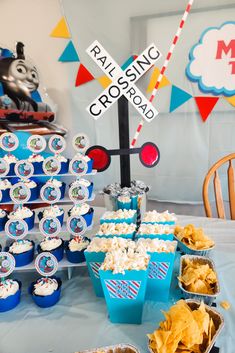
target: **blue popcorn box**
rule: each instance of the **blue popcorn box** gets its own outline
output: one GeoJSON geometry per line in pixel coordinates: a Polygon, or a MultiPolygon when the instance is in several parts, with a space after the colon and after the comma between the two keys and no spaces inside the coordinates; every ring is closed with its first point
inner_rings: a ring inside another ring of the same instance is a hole
{"type": "Polygon", "coordinates": [[[134,233],[126,234],[114,234],[102,235],[96,234],[95,237],[102,238],[111,238],[115,237],[127,239],[133,240],[134,238],[134,234],[136,233],[132,232],[134,233]]]}
{"type": "Polygon", "coordinates": [[[118,209],[125,209],[127,210],[131,209],[131,200],[128,202],[124,202],[117,200],[117,205],[118,209]]]}
{"type": "Polygon", "coordinates": [[[21,288],[22,284],[20,281],[16,280],[13,281],[17,281],[19,285],[19,289],[18,290],[15,294],[11,295],[6,298],[0,298],[0,312],[5,312],[14,309],[20,302],[21,292],[21,288]]]}
{"type": "Polygon", "coordinates": [[[126,223],[130,224],[133,223],[135,224],[137,220],[137,213],[135,213],[133,217],[129,218],[117,219],[106,219],[101,217],[100,222],[100,224],[107,223],[126,223]]]}
{"type": "Polygon", "coordinates": [[[163,302],[167,302],[169,298],[170,289],[173,271],[174,267],[175,253],[161,253],[155,252],[153,253],[149,253],[150,257],[150,262],[148,271],[148,275],[146,295],[146,299],[156,301],[163,302]]]}
{"type": "MultiPolygon", "coordinates": [[[[54,255],[59,263],[63,258],[64,254],[64,242],[62,239],[62,244],[58,247],[56,249],[50,250],[46,250],[47,251],[54,255]]],[[[44,252],[45,250],[42,250],[40,244],[38,244],[37,249],[38,253],[44,252]]]]}
{"type": "Polygon", "coordinates": [[[142,224],[149,224],[153,225],[156,224],[167,225],[171,226],[175,225],[175,221],[171,221],[161,222],[148,222],[142,221],[142,224]]]}
{"type": "MultiPolygon", "coordinates": [[[[32,240],[33,246],[33,248],[26,252],[17,254],[9,252],[13,255],[13,256],[15,260],[15,265],[16,267],[20,267],[25,266],[33,262],[34,258],[35,243],[32,240]]],[[[4,249],[6,250],[4,251],[8,252],[10,247],[12,244],[12,243],[4,249]]]]}
{"type": "Polygon", "coordinates": [[[172,233],[166,234],[138,234],[137,232],[136,237],[136,239],[143,238],[148,239],[146,238],[151,239],[155,239],[168,240],[172,241],[174,239],[174,235],[172,233]]]}
{"type": "Polygon", "coordinates": [[[105,298],[109,316],[110,321],[113,323],[141,324],[142,320],[142,315],[146,291],[148,271],[144,270],[137,271],[135,270],[125,271],[125,274],[115,274],[111,271],[107,271],[99,270],[100,276],[105,298]]]}
{"type": "Polygon", "coordinates": [[[10,194],[10,188],[3,190],[1,190],[2,194],[2,198],[1,203],[3,203],[11,201],[10,194]]]}
{"type": "Polygon", "coordinates": [[[134,195],[132,196],[131,197],[131,209],[133,209],[137,210],[138,208],[138,195],[134,195]]]}
{"type": "Polygon", "coordinates": [[[5,225],[8,219],[7,214],[3,217],[0,217],[0,231],[3,231],[5,229],[5,225]]]}
{"type": "Polygon", "coordinates": [[[106,254],[105,252],[91,252],[85,251],[84,253],[89,273],[92,283],[94,291],[97,297],[104,297],[103,289],[101,283],[99,271],[99,269],[103,262],[105,258],[106,254]]]}
{"type": "Polygon", "coordinates": [[[37,305],[42,308],[47,308],[55,305],[59,300],[60,299],[62,282],[60,278],[56,277],[51,277],[56,279],[58,283],[58,287],[56,291],[54,291],[51,295],[43,296],[36,295],[33,293],[34,289],[34,284],[36,284],[36,281],[32,282],[30,286],[29,287],[28,291],[36,305],[37,305]]]}

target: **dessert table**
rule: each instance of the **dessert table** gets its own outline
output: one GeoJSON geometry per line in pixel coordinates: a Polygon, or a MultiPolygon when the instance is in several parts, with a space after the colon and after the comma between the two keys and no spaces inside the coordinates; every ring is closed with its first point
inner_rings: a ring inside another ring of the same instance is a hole
{"type": "MultiPolygon", "coordinates": [[[[148,352],[146,334],[152,332],[157,327],[159,322],[163,317],[161,310],[167,310],[181,294],[176,289],[176,271],[172,285],[172,294],[168,303],[157,303],[149,301],[145,303],[142,325],[113,324],[109,322],[104,299],[98,298],[94,295],[91,283],[86,267],[80,267],[73,270],[72,278],[68,280],[67,271],[61,271],[56,274],[61,277],[63,282],[61,299],[58,304],[51,308],[43,309],[36,306],[27,292],[28,285],[38,276],[36,272],[16,272],[13,277],[23,281],[21,302],[14,310],[0,314],[0,353],[71,353],[91,348],[120,343],[129,343],[134,345],[142,352],[148,352]]],[[[217,300],[217,308],[223,315],[225,322],[225,327],[215,345],[220,347],[220,353],[235,353],[235,286],[234,282],[235,276],[235,222],[226,220],[210,219],[204,217],[178,216],[178,224],[185,225],[190,223],[203,227],[205,231],[216,243],[216,247],[211,256],[215,263],[220,282],[221,292],[217,300]],[[226,311],[220,307],[219,302],[227,299],[232,307],[226,311]]],[[[100,217],[106,209],[95,207],[94,227],[89,235],[93,235],[98,227],[100,217]]]]}

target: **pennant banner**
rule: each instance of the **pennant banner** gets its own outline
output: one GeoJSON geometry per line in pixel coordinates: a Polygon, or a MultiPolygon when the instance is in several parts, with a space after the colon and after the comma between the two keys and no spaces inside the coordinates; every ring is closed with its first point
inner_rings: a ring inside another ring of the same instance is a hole
{"type": "Polygon", "coordinates": [[[87,70],[83,64],[80,64],[77,75],[76,79],[75,84],[76,87],[86,83],[90,81],[94,80],[94,76],[87,70]]]}
{"type": "Polygon", "coordinates": [[[216,104],[219,99],[219,97],[207,97],[201,96],[199,97],[194,97],[195,100],[200,114],[203,121],[205,122],[212,111],[216,104]]]}
{"type": "Polygon", "coordinates": [[[223,98],[227,101],[233,106],[235,106],[235,96],[227,97],[224,96],[223,98]]]}
{"type": "Polygon", "coordinates": [[[74,46],[72,41],[70,40],[66,47],[65,48],[63,52],[59,58],[58,61],[63,62],[76,62],[80,61],[79,57],[74,46]]]}
{"type": "Polygon", "coordinates": [[[62,17],[61,19],[53,30],[50,35],[51,37],[64,38],[71,38],[71,35],[66,21],[65,17],[62,17]]]}
{"type": "Polygon", "coordinates": [[[191,95],[185,91],[176,86],[172,85],[171,95],[170,102],[170,112],[174,111],[176,109],[180,106],[182,105],[190,99],[192,98],[192,95],[191,95]]]}
{"type": "Polygon", "coordinates": [[[108,77],[105,75],[103,76],[102,76],[96,79],[98,80],[98,81],[105,90],[111,83],[113,81],[108,77]]]}
{"type": "MultiPolygon", "coordinates": [[[[158,78],[160,74],[160,69],[158,68],[154,68],[147,90],[147,93],[152,92],[156,84],[158,78]]],[[[163,76],[163,77],[159,85],[159,88],[161,88],[171,84],[171,83],[166,76],[163,76]]]]}

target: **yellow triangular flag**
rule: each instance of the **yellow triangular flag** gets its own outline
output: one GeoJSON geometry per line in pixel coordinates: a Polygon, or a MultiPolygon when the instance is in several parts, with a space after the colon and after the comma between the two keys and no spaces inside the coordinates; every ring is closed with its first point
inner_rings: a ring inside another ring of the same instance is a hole
{"type": "Polygon", "coordinates": [[[110,84],[112,82],[110,78],[105,75],[103,76],[102,76],[96,79],[98,80],[98,81],[105,90],[110,84]]]}
{"type": "Polygon", "coordinates": [[[51,33],[50,36],[54,37],[65,38],[71,38],[71,35],[65,18],[66,17],[62,17],[60,21],[58,22],[56,26],[51,33]]]}
{"type": "Polygon", "coordinates": [[[227,97],[224,96],[224,99],[228,101],[231,105],[235,107],[235,96],[227,97]]]}
{"type": "MultiPolygon", "coordinates": [[[[153,72],[147,89],[147,93],[152,92],[156,84],[158,77],[160,74],[160,70],[159,68],[155,68],[153,72]]],[[[164,76],[163,77],[160,83],[159,88],[161,88],[171,84],[171,82],[166,78],[168,77],[164,76]]]]}

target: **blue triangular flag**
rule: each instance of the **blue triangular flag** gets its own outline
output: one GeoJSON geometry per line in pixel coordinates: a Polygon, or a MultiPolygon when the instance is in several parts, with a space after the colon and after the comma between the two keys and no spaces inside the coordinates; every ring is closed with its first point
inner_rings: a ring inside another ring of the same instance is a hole
{"type": "Polygon", "coordinates": [[[80,61],[79,57],[73,44],[72,41],[69,41],[69,42],[61,55],[58,60],[61,62],[75,62],[80,61]]]}
{"type": "Polygon", "coordinates": [[[174,111],[176,109],[187,101],[193,97],[188,93],[181,89],[176,86],[172,85],[171,95],[170,104],[170,112],[174,111]]]}

